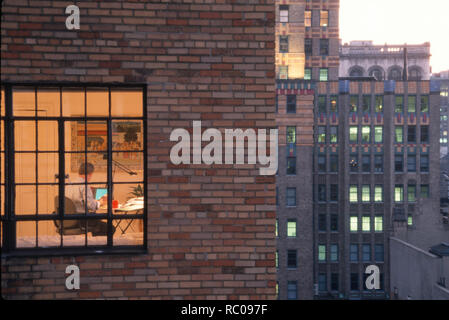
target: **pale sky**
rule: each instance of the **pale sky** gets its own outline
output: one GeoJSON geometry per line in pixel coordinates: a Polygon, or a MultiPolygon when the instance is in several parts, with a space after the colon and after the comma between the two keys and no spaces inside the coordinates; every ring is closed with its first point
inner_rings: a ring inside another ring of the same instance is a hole
{"type": "Polygon", "coordinates": [[[449,0],[340,0],[340,37],[344,43],[353,40],[373,40],[375,44],[421,44],[425,42],[431,42],[431,64],[433,73],[449,70],[449,0]]]}

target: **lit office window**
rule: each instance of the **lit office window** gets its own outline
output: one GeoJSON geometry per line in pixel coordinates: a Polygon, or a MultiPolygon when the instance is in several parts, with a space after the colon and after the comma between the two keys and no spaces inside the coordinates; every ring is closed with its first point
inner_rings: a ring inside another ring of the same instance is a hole
{"type": "Polygon", "coordinates": [[[320,68],[319,81],[328,81],[328,69],[326,68],[320,68]]]}
{"type": "Polygon", "coordinates": [[[278,230],[279,232],[278,228],[279,230],[278,226],[279,228],[278,223],[279,223],[278,219],[276,219],[275,224],[275,236],[278,237],[278,230]]]}
{"type": "Polygon", "coordinates": [[[421,96],[421,112],[423,113],[427,113],[429,110],[429,96],[425,95],[426,96],[421,96]]]}
{"type": "Polygon", "coordinates": [[[337,113],[338,111],[338,96],[333,95],[331,96],[330,97],[330,111],[333,113],[337,113]]]}
{"type": "Polygon", "coordinates": [[[318,260],[322,262],[325,261],[326,261],[326,245],[319,245],[318,248],[318,260]]]}
{"type": "Polygon", "coordinates": [[[297,224],[296,220],[288,220],[287,225],[287,237],[296,237],[297,224]]]}
{"type": "Polygon", "coordinates": [[[374,129],[374,142],[377,143],[382,143],[383,141],[383,127],[381,126],[375,126],[374,129]]]}
{"type": "Polygon", "coordinates": [[[374,249],[375,247],[375,253],[374,251],[375,257],[375,261],[378,262],[384,262],[384,245],[382,244],[375,244],[374,249]]]}
{"type": "Polygon", "coordinates": [[[353,232],[357,232],[358,230],[358,217],[356,216],[351,216],[350,219],[350,231],[353,232]]]}
{"type": "Polygon", "coordinates": [[[310,10],[305,10],[304,15],[305,20],[304,21],[305,27],[311,27],[312,25],[312,11],[310,10]]]}
{"type": "Polygon", "coordinates": [[[290,300],[296,300],[297,298],[297,282],[295,281],[288,281],[287,286],[287,299],[290,300]]]}
{"type": "Polygon", "coordinates": [[[370,202],[371,198],[370,200],[370,185],[362,185],[362,202],[370,202]]]}
{"type": "Polygon", "coordinates": [[[375,98],[375,112],[378,113],[382,113],[383,111],[383,105],[384,101],[383,96],[377,95],[375,98]]]}
{"type": "Polygon", "coordinates": [[[404,97],[402,96],[396,96],[395,99],[395,113],[403,113],[404,107],[404,97]]]}
{"type": "Polygon", "coordinates": [[[383,202],[383,186],[381,185],[377,185],[375,186],[374,195],[374,201],[377,202],[383,202]]]}
{"type": "Polygon", "coordinates": [[[362,260],[363,262],[367,262],[371,261],[371,245],[369,244],[362,244],[362,260]]]}
{"type": "Polygon", "coordinates": [[[279,268],[279,255],[277,250],[275,253],[275,267],[278,268],[279,268]]]}
{"type": "Polygon", "coordinates": [[[350,262],[357,262],[359,259],[358,248],[358,244],[350,244],[350,262]]]}
{"type": "Polygon", "coordinates": [[[330,261],[334,262],[338,261],[338,245],[336,244],[331,244],[330,247],[330,261]]]}
{"type": "Polygon", "coordinates": [[[375,232],[382,232],[383,230],[383,217],[381,216],[375,216],[374,221],[375,232]]]}
{"type": "Polygon", "coordinates": [[[408,217],[407,222],[408,226],[412,226],[413,224],[413,219],[412,215],[408,215],[408,217]]]}
{"type": "Polygon", "coordinates": [[[357,112],[358,108],[359,98],[357,95],[351,95],[350,98],[350,112],[354,112],[353,113],[357,112]]]}
{"type": "Polygon", "coordinates": [[[363,126],[362,129],[362,143],[369,143],[370,141],[370,127],[368,126],[363,126]]]}
{"type": "Polygon", "coordinates": [[[422,173],[426,173],[429,172],[429,156],[427,155],[421,155],[420,160],[420,170],[422,173]]]}
{"type": "Polygon", "coordinates": [[[412,185],[410,183],[407,187],[408,202],[415,202],[416,200],[416,185],[412,185]]]}
{"type": "Polygon", "coordinates": [[[349,131],[349,142],[352,143],[358,143],[358,127],[356,126],[350,126],[349,131]]]}
{"type": "Polygon", "coordinates": [[[304,71],[304,80],[311,80],[312,78],[312,72],[311,68],[305,68],[304,71]]]}
{"type": "Polygon", "coordinates": [[[395,129],[395,142],[398,143],[402,143],[404,142],[403,137],[403,127],[401,126],[396,126],[395,129]]]}
{"type": "Polygon", "coordinates": [[[408,96],[408,113],[415,113],[416,111],[416,96],[408,96]]]}
{"type": "Polygon", "coordinates": [[[395,185],[394,194],[394,198],[395,202],[403,202],[404,193],[404,189],[402,185],[395,185]]]}
{"type": "Polygon", "coordinates": [[[286,65],[282,66],[279,66],[279,73],[278,78],[280,79],[287,80],[288,78],[288,66],[284,66],[286,65]]]}
{"type": "Polygon", "coordinates": [[[296,188],[287,188],[287,206],[296,206],[296,188]]]}
{"type": "Polygon", "coordinates": [[[296,127],[292,126],[288,126],[286,132],[286,141],[288,144],[292,143],[296,143],[296,127]]]}
{"type": "Polygon", "coordinates": [[[288,53],[289,49],[289,37],[287,36],[279,36],[279,52],[282,53],[288,53]]]}
{"type": "Polygon", "coordinates": [[[324,126],[319,126],[318,129],[318,143],[326,143],[326,127],[324,126]]]}
{"type": "Polygon", "coordinates": [[[369,216],[363,216],[362,219],[362,231],[367,232],[371,231],[371,227],[370,223],[371,225],[371,220],[369,216]]]}
{"type": "Polygon", "coordinates": [[[282,23],[288,23],[289,21],[289,6],[287,5],[281,5],[280,7],[279,5],[279,9],[280,21],[282,23]]]}
{"type": "Polygon", "coordinates": [[[349,195],[349,200],[351,203],[355,203],[358,202],[358,186],[356,185],[352,185],[350,186],[349,195]]]}
{"type": "Polygon", "coordinates": [[[323,27],[327,27],[329,23],[329,11],[325,10],[321,10],[320,13],[320,26],[323,27]]]}

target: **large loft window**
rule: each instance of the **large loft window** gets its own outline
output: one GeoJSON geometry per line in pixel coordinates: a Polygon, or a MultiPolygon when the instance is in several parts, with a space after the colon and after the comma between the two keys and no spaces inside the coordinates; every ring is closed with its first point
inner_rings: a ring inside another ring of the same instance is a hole
{"type": "Polygon", "coordinates": [[[2,248],[15,253],[60,252],[97,253],[115,251],[130,251],[143,250],[146,246],[146,201],[145,146],[146,138],[144,86],[83,86],[76,84],[68,86],[54,85],[18,85],[6,84],[2,86],[1,139],[2,186],[1,191],[2,248]]]}

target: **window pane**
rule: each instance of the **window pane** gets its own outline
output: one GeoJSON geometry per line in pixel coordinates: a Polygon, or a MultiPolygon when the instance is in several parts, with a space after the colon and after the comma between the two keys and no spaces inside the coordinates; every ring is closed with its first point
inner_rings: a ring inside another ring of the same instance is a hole
{"type": "Polygon", "coordinates": [[[321,261],[325,261],[326,259],[326,246],[324,245],[319,245],[318,248],[318,260],[321,261]]]}
{"type": "Polygon", "coordinates": [[[325,27],[327,27],[329,22],[329,11],[325,10],[321,10],[320,15],[320,26],[325,27]]]}
{"type": "Polygon", "coordinates": [[[68,117],[83,117],[85,114],[85,96],[84,89],[72,88],[63,88],[62,91],[62,104],[63,116],[68,117]]]}
{"type": "Polygon", "coordinates": [[[350,98],[350,112],[357,112],[358,106],[358,96],[351,95],[350,98]]]}
{"type": "Polygon", "coordinates": [[[428,112],[429,106],[429,97],[427,96],[421,96],[421,112],[428,112]]]}
{"type": "Polygon", "coordinates": [[[14,121],[14,137],[15,151],[36,151],[36,138],[35,121],[14,121]]]}
{"type": "Polygon", "coordinates": [[[1,91],[0,104],[0,116],[5,116],[6,111],[5,110],[5,91],[3,87],[1,87],[1,91]]]}
{"type": "Polygon", "coordinates": [[[364,142],[369,143],[370,141],[370,127],[368,126],[363,126],[362,129],[362,142],[364,142]]]}
{"type": "Polygon", "coordinates": [[[96,89],[87,89],[87,116],[92,116],[109,117],[109,94],[107,89],[100,88],[96,89]]]}
{"type": "Polygon", "coordinates": [[[287,127],[287,132],[286,139],[287,143],[295,143],[296,141],[296,127],[287,127]]]}
{"type": "Polygon", "coordinates": [[[375,126],[374,128],[375,132],[375,143],[382,143],[383,141],[383,127],[379,126],[375,126]]]}
{"type": "Polygon", "coordinates": [[[383,187],[381,186],[375,186],[375,196],[374,201],[377,202],[382,202],[383,200],[383,187]]]}
{"type": "Polygon", "coordinates": [[[287,236],[290,237],[296,237],[296,221],[288,221],[287,226],[287,236]]]}
{"type": "Polygon", "coordinates": [[[370,202],[370,186],[368,185],[363,185],[362,188],[362,202],[370,202]]]}
{"type": "Polygon", "coordinates": [[[57,121],[38,121],[38,151],[59,151],[58,138],[59,134],[58,133],[58,125],[57,121]]]}
{"type": "Polygon", "coordinates": [[[36,222],[32,221],[22,221],[16,223],[16,230],[17,248],[27,248],[36,247],[36,222]]]}
{"type": "Polygon", "coordinates": [[[411,202],[415,202],[416,200],[416,185],[408,185],[408,201],[411,202]]]}
{"type": "Polygon", "coordinates": [[[402,96],[396,96],[395,101],[395,112],[398,113],[403,113],[404,107],[403,108],[404,102],[404,97],[402,96]]]}
{"type": "Polygon", "coordinates": [[[57,226],[56,228],[57,232],[62,232],[63,247],[80,246],[85,246],[86,242],[86,222],[78,220],[65,220],[61,223],[58,219],[56,222],[57,226]]]}
{"type": "Polygon", "coordinates": [[[113,245],[143,245],[143,219],[116,219],[112,221],[115,228],[115,231],[113,237],[113,245]]]}
{"type": "Polygon", "coordinates": [[[129,90],[121,89],[111,89],[111,117],[142,117],[143,113],[143,94],[141,89],[127,89],[129,90]]]}
{"type": "MultiPolygon", "coordinates": [[[[143,172],[144,168],[143,165],[144,163],[143,158],[144,156],[142,152],[112,152],[112,167],[113,181],[116,182],[139,181],[143,181],[143,172]]],[[[102,164],[106,166],[106,163],[102,164]]]]}
{"type": "Polygon", "coordinates": [[[350,188],[349,201],[353,203],[354,202],[358,202],[358,187],[354,185],[353,184],[350,188]]]}
{"type": "Polygon", "coordinates": [[[38,224],[38,247],[60,247],[61,241],[61,236],[53,221],[39,221],[38,224]]]}
{"type": "Polygon", "coordinates": [[[17,185],[15,191],[15,213],[18,215],[25,215],[36,214],[36,185],[17,185]]]}
{"type": "Polygon", "coordinates": [[[357,232],[358,230],[358,217],[352,216],[354,217],[350,217],[350,231],[353,232],[357,232]]]}
{"type": "Polygon", "coordinates": [[[395,128],[395,139],[396,143],[403,143],[404,139],[403,141],[403,127],[397,126],[395,128]]]}
{"type": "Polygon", "coordinates": [[[328,81],[328,69],[320,69],[320,76],[319,81],[328,81]]]}
{"type": "Polygon", "coordinates": [[[383,230],[383,217],[381,216],[376,216],[375,219],[375,231],[378,232],[382,232],[383,230]]]}
{"type": "Polygon", "coordinates": [[[51,117],[60,115],[60,92],[58,88],[38,88],[37,93],[37,116],[44,117],[51,117]]]}
{"type": "Polygon", "coordinates": [[[403,200],[403,186],[397,185],[395,187],[395,202],[402,202],[403,200]]]}
{"type": "Polygon", "coordinates": [[[349,141],[353,143],[357,143],[358,139],[358,127],[352,126],[350,127],[349,136],[349,141]]]}
{"type": "Polygon", "coordinates": [[[369,113],[371,110],[371,96],[364,95],[362,101],[362,111],[365,113],[369,113]]]}
{"type": "Polygon", "coordinates": [[[370,230],[370,217],[368,217],[364,216],[363,218],[362,216],[362,231],[367,232],[371,231],[370,230]]]}
{"type": "Polygon", "coordinates": [[[15,183],[36,183],[36,153],[15,153],[15,183]]]}
{"type": "Polygon", "coordinates": [[[59,155],[56,153],[38,153],[38,183],[58,183],[57,177],[59,170],[59,155]]]}
{"type": "Polygon", "coordinates": [[[35,88],[19,88],[15,87],[17,88],[13,88],[12,96],[13,102],[13,116],[35,116],[36,105],[35,104],[35,88]]]}
{"type": "Polygon", "coordinates": [[[383,96],[376,96],[375,101],[375,111],[376,113],[380,113],[383,112],[383,96]]]}
{"type": "Polygon", "coordinates": [[[56,203],[58,195],[58,190],[59,186],[57,185],[39,185],[38,188],[38,214],[51,214],[56,212],[56,207],[57,207],[56,203]]]}
{"type": "Polygon", "coordinates": [[[409,96],[408,99],[408,112],[411,113],[415,113],[416,111],[416,96],[409,96]]]}

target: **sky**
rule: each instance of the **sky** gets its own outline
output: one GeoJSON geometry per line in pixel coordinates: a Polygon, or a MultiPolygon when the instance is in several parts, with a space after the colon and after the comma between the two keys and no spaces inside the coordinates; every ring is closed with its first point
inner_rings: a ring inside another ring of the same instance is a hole
{"type": "Polygon", "coordinates": [[[431,64],[433,73],[449,70],[449,0],[340,0],[340,36],[344,44],[353,40],[373,40],[374,44],[421,44],[425,42],[431,42],[431,64]]]}

